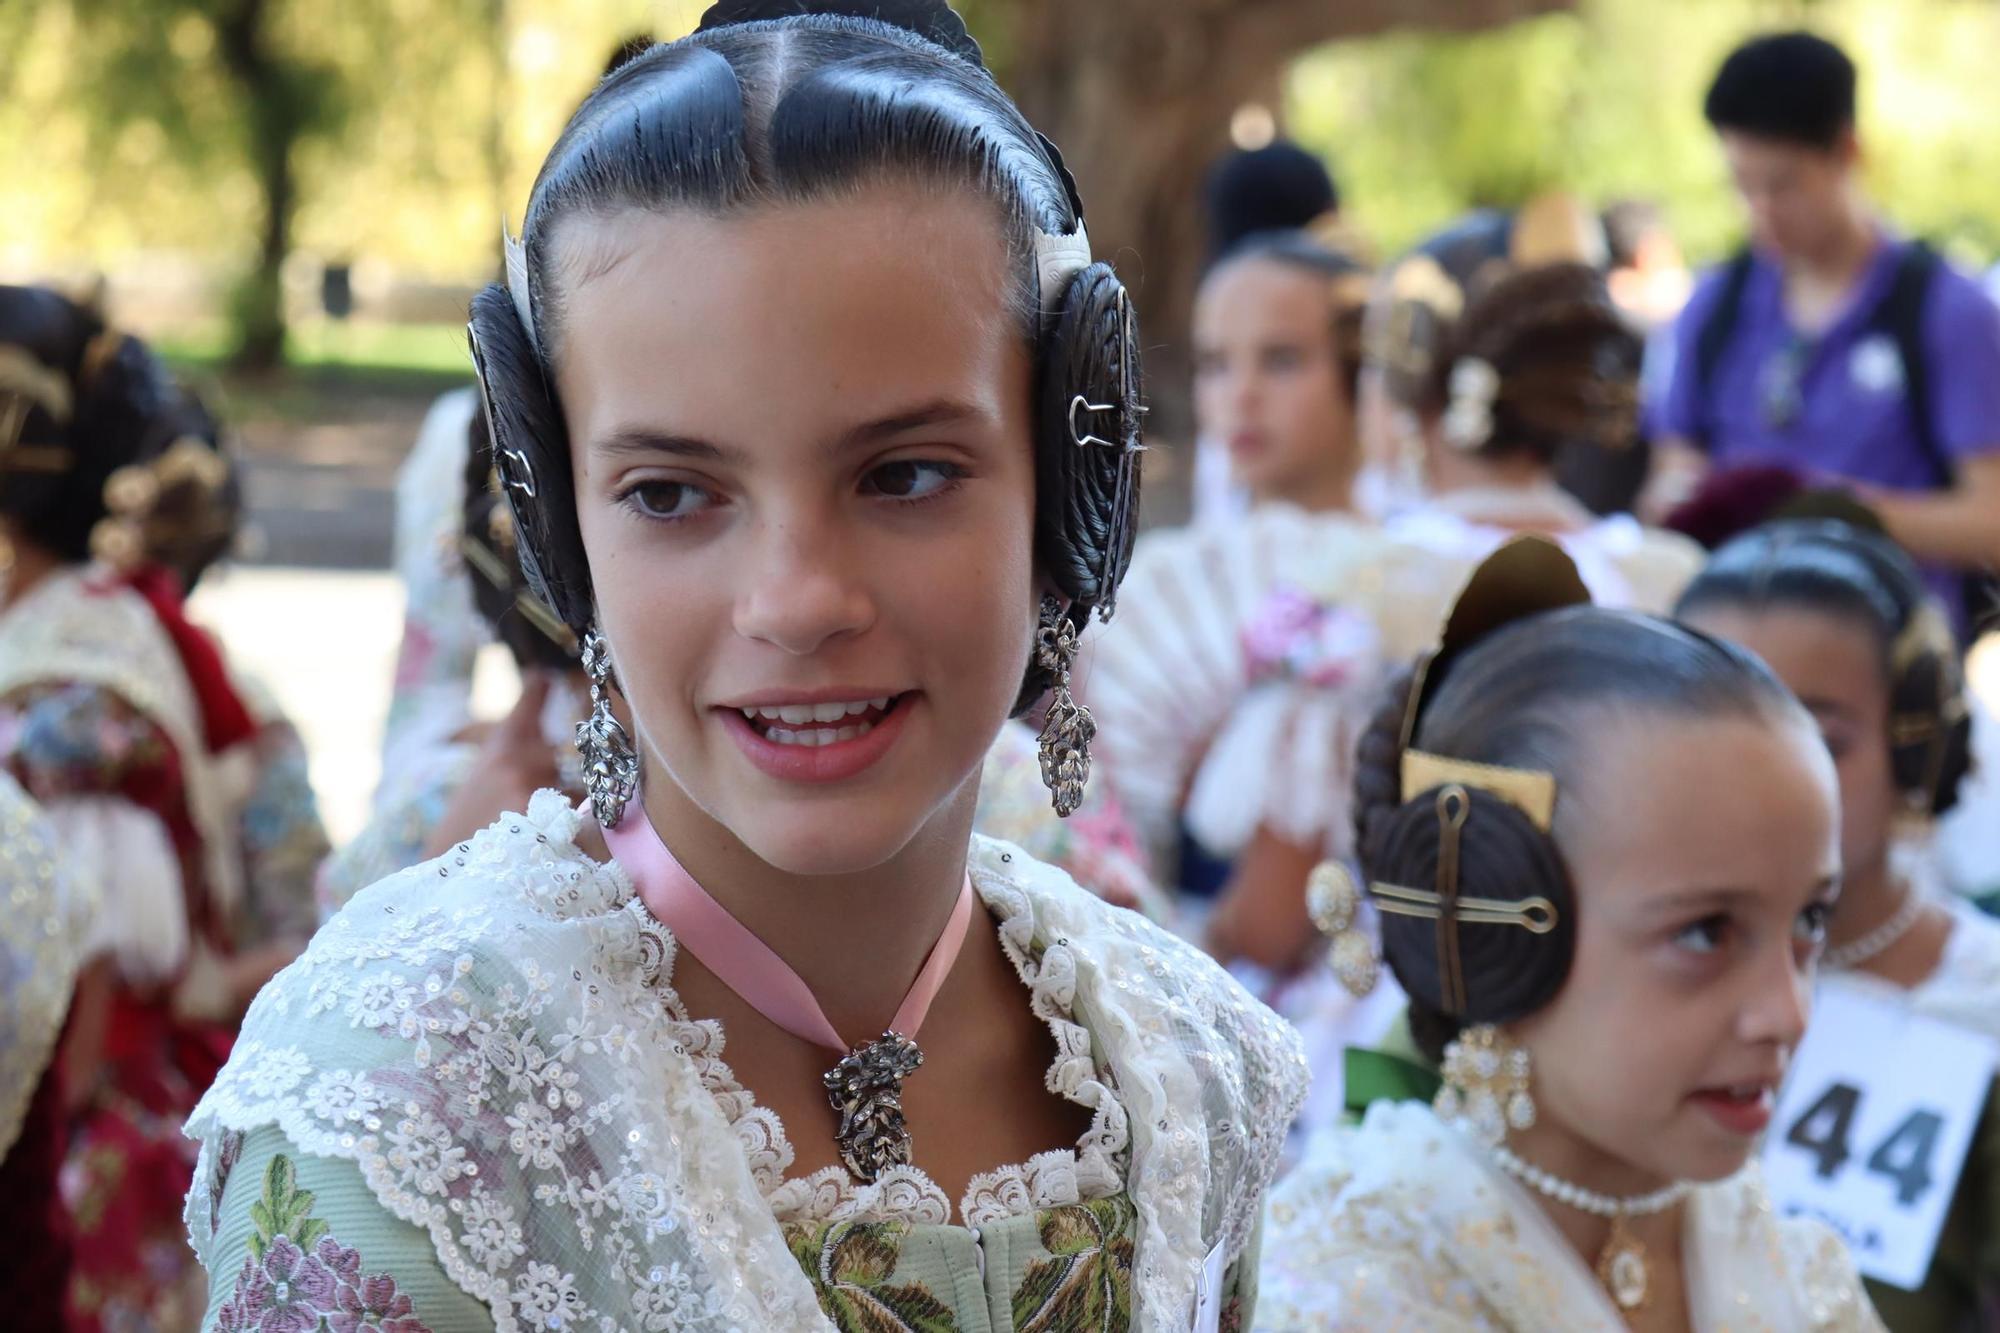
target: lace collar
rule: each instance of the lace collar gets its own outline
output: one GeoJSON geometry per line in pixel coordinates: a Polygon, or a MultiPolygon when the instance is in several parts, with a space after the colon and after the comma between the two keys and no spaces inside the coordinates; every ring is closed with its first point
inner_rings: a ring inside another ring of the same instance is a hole
{"type": "MultiPolygon", "coordinates": [[[[1091,1036],[1073,1014],[1074,962],[1066,943],[1037,940],[1033,909],[1025,893],[1005,879],[975,866],[973,886],[998,927],[1001,946],[1026,987],[1030,1009],[1050,1028],[1057,1050],[1045,1082],[1062,1097],[1092,1111],[1091,1123],[1074,1148],[1053,1150],[973,1177],[956,1211],[964,1226],[978,1229],[1010,1216],[1111,1196],[1122,1190],[1130,1140],[1128,1121],[1109,1074],[1093,1060],[1091,1036]]],[[[858,1180],[837,1163],[796,1179],[786,1175],[795,1155],[781,1120],[737,1080],[724,1058],[725,1037],[718,1020],[691,1018],[671,979],[678,951],[670,931],[651,917],[635,896],[625,908],[642,916],[641,933],[652,937],[661,960],[652,985],[666,1011],[676,1046],[683,1049],[744,1149],[758,1188],[780,1222],[899,1221],[922,1225],[949,1225],[953,1209],[944,1191],[916,1165],[893,1168],[870,1184],[858,1180]]],[[[1011,865],[1015,853],[999,851],[998,861],[1011,865]]]]}
{"type": "MultiPolygon", "coordinates": [[[[449,1279],[492,1311],[497,1333],[545,1326],[537,1293],[560,1277],[566,1325],[712,1330],[829,1328],[798,1265],[733,1125],[700,1075],[655,988],[668,957],[664,932],[648,933],[629,878],[581,853],[576,810],[556,792],[545,792],[464,844],[357,894],[253,1003],[228,1063],[190,1119],[187,1133],[203,1141],[186,1217],[196,1249],[212,1267],[223,1243],[208,1203],[229,1160],[226,1138],[272,1124],[303,1152],[352,1162],[381,1207],[426,1235],[449,1279]]],[[[1104,1134],[1076,1150],[1080,1178],[1093,1141],[1107,1160],[1119,1157],[1113,1117],[1123,1111],[1125,1192],[1135,1208],[1134,1329],[1185,1328],[1205,1261],[1243,1256],[1307,1075],[1297,1035],[1196,950],[1131,912],[1110,907],[1008,844],[973,839],[973,881],[1032,974],[1029,999],[1065,1016],[1056,1084],[1081,1099],[1092,1081],[1117,1091],[1102,1119],[1104,1134]]],[[[1036,1185],[1000,1179],[992,1192],[1012,1212],[1036,1185]]]]}

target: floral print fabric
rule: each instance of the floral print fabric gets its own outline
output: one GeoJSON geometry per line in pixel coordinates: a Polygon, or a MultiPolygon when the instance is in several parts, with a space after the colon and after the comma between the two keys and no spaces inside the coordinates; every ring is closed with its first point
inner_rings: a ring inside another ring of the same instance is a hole
{"type": "Polygon", "coordinates": [[[265,1173],[262,1198],[251,1210],[255,1228],[230,1295],[212,1325],[221,1333],[379,1333],[431,1333],[393,1277],[385,1272],[364,1276],[359,1251],[342,1245],[323,1221],[311,1215],[316,1196],[298,1188],[293,1160],[283,1154],[272,1157],[265,1173]]]}
{"type": "Polygon", "coordinates": [[[964,1333],[995,1328],[991,1315],[996,1304],[1008,1320],[998,1327],[1047,1333],[1122,1333],[1131,1327],[1134,1237],[1138,1216],[1123,1196],[1043,1211],[999,1224],[1024,1236],[1026,1243],[993,1245],[983,1273],[986,1307],[961,1309],[959,1274],[953,1271],[951,1248],[934,1229],[896,1221],[786,1225],[785,1232],[794,1256],[817,1290],[822,1307],[837,1328],[900,1333],[964,1333]]]}

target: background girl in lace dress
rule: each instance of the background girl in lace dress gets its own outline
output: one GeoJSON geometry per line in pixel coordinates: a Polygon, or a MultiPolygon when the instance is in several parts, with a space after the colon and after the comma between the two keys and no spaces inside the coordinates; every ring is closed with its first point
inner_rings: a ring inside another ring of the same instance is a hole
{"type": "Polygon", "coordinates": [[[1020,852],[972,834],[982,761],[1005,722],[1050,695],[1040,760],[1059,809],[1080,796],[1092,727],[1067,690],[1077,626],[1109,606],[1129,551],[1140,413],[1136,324],[1115,273],[1091,261],[1075,184],[985,72],[962,26],[942,5],[869,3],[803,16],[795,3],[717,5],[694,36],[636,57],[601,83],[556,143],[531,196],[509,284],[480,294],[471,320],[500,474],[534,589],[580,640],[599,702],[581,735],[588,815],[549,792],[438,858],[358,893],[254,1006],[239,1050],[190,1123],[206,1153],[188,1221],[214,1282],[211,1324],[231,1328],[363,1310],[410,1328],[1110,1329],[1240,1326],[1252,1309],[1260,1200],[1304,1080],[1295,1037],[1195,951],[1020,852]]]}

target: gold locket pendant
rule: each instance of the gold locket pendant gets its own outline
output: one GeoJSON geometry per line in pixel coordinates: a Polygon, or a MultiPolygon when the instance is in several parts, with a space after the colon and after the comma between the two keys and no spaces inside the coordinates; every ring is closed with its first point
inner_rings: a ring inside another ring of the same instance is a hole
{"type": "Polygon", "coordinates": [[[1599,1280],[1620,1310],[1628,1312],[1642,1310],[1649,1300],[1651,1276],[1645,1246],[1628,1230],[1623,1213],[1613,1217],[1611,1231],[1597,1259],[1595,1270],[1599,1280]]]}

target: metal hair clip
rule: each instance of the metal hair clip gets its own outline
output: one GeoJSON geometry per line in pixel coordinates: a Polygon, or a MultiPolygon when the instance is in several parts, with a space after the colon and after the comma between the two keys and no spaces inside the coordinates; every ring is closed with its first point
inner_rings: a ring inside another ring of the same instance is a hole
{"type": "MultiPolygon", "coordinates": [[[[1548,898],[1537,896],[1513,902],[1475,897],[1457,897],[1455,914],[1458,921],[1468,923],[1518,926],[1538,935],[1549,933],[1556,926],[1556,908],[1548,898]]],[[[1436,919],[1440,913],[1438,894],[1379,882],[1369,887],[1379,911],[1427,919],[1436,919]]]]}
{"type": "Polygon", "coordinates": [[[1557,925],[1557,911],[1551,900],[1539,895],[1516,901],[1459,896],[1461,834],[1472,810],[1468,791],[1455,783],[1440,790],[1435,801],[1441,833],[1434,891],[1378,882],[1369,884],[1369,892],[1381,912],[1436,921],[1441,1005],[1446,1013],[1457,1016],[1467,1013],[1469,1000],[1460,957],[1458,927],[1462,923],[1518,926],[1536,935],[1547,934],[1557,925]]]}
{"type": "MultiPolygon", "coordinates": [[[[1123,440],[1106,439],[1078,424],[1078,413],[1103,414],[1120,412],[1120,403],[1093,403],[1082,393],[1073,396],[1068,409],[1068,428],[1072,443],[1078,447],[1098,446],[1133,453],[1146,451],[1135,426],[1123,440]]],[[[1134,401],[1132,345],[1134,341],[1129,295],[1121,290],[1118,295],[1120,330],[1120,402],[1133,404],[1130,410],[1135,419],[1149,415],[1150,408],[1134,401]]]]}
{"type": "Polygon", "coordinates": [[[532,467],[524,452],[511,448],[501,448],[498,455],[510,466],[499,469],[504,485],[509,489],[517,491],[532,500],[538,498],[534,483],[532,467]]]}
{"type": "Polygon", "coordinates": [[[1090,403],[1085,395],[1079,394],[1072,398],[1068,415],[1070,438],[1077,447],[1096,446],[1112,448],[1121,447],[1116,441],[1103,438],[1080,427],[1077,420],[1078,411],[1082,410],[1094,414],[1115,412],[1115,405],[1090,403]]]}

